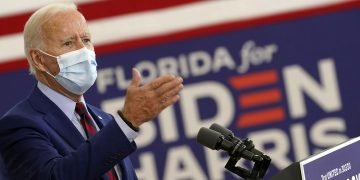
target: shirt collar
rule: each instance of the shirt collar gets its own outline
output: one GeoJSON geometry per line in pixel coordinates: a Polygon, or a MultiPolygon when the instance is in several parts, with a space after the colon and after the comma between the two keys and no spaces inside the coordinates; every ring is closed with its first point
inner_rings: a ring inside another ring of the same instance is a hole
{"type": "MultiPolygon", "coordinates": [[[[59,107],[59,109],[63,111],[66,116],[71,120],[75,112],[75,108],[76,102],[50,88],[44,84],[39,81],[38,82],[37,87],[39,88],[42,93],[46,96],[54,103],[59,107]]],[[[83,96],[81,96],[80,102],[82,102],[85,104],[86,104],[83,96]]]]}

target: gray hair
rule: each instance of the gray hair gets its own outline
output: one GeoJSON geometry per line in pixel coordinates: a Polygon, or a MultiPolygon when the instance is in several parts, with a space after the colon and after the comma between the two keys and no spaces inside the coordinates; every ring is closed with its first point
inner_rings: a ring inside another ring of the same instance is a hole
{"type": "Polygon", "coordinates": [[[29,66],[30,75],[31,74],[35,74],[35,69],[32,63],[31,58],[29,51],[30,48],[36,48],[43,49],[43,39],[41,35],[42,33],[42,25],[48,21],[51,17],[60,12],[62,12],[72,10],[77,10],[77,6],[75,4],[61,3],[53,3],[55,4],[50,4],[41,8],[32,14],[31,16],[26,23],[24,27],[24,33],[23,31],[24,39],[24,47],[25,53],[29,66]]]}

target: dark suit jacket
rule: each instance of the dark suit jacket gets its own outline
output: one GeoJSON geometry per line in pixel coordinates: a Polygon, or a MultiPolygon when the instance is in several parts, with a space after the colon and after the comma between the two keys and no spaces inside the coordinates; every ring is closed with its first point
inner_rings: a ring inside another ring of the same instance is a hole
{"type": "Polygon", "coordinates": [[[84,180],[101,179],[102,175],[117,164],[119,164],[121,168],[123,180],[130,180],[137,179],[134,170],[128,157],[136,148],[135,143],[130,143],[112,116],[90,105],[86,106],[101,130],[94,136],[88,140],[84,140],[80,133],[63,112],[35,86],[30,96],[15,106],[0,119],[0,155],[3,159],[9,179],[20,179],[18,180],[33,179],[39,180],[46,179],[77,180],[84,180]]]}

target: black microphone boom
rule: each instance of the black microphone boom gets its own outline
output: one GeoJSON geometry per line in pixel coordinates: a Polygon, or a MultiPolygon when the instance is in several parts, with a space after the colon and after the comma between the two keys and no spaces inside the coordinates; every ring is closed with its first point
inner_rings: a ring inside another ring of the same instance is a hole
{"type": "Polygon", "coordinates": [[[219,150],[221,149],[227,152],[230,156],[230,158],[225,166],[225,168],[234,173],[246,179],[255,180],[261,180],[264,176],[270,164],[271,160],[269,156],[265,155],[261,151],[257,150],[251,140],[247,139],[241,139],[234,136],[233,132],[215,123],[210,126],[210,129],[202,127],[199,131],[197,137],[197,141],[201,144],[211,149],[215,150],[219,150]],[[254,166],[250,171],[244,168],[236,166],[236,163],[242,158],[255,162],[254,166]]]}

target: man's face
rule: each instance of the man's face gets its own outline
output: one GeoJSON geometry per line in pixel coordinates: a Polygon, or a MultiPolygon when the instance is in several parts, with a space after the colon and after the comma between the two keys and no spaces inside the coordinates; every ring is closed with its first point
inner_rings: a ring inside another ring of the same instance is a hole
{"type": "MultiPolygon", "coordinates": [[[[86,47],[91,50],[95,50],[91,41],[91,36],[88,29],[86,22],[84,18],[78,11],[74,10],[74,11],[61,12],[55,15],[42,26],[42,37],[44,44],[45,49],[42,49],[46,52],[52,55],[57,56],[68,52],[77,50],[86,47]]],[[[45,61],[48,69],[51,74],[55,75],[59,73],[59,67],[55,59],[51,57],[45,55],[44,58],[48,60],[45,61]]]]}

